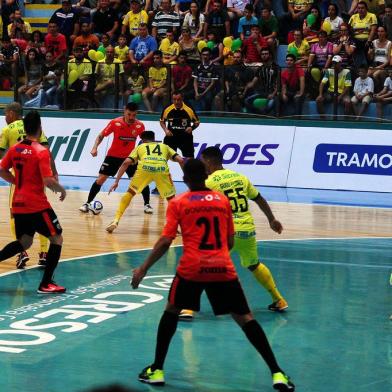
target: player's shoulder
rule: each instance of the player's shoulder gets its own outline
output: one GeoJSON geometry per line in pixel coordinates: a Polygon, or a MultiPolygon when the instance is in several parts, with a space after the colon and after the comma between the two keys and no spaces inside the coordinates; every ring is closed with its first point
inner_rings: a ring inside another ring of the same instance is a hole
{"type": "Polygon", "coordinates": [[[133,128],[135,128],[137,130],[143,131],[145,128],[144,123],[141,121],[137,119],[136,119],[134,123],[133,124],[133,128]]]}
{"type": "Polygon", "coordinates": [[[124,118],[120,116],[121,117],[117,117],[111,120],[110,120],[109,124],[115,127],[122,127],[125,123],[124,118]]]}
{"type": "Polygon", "coordinates": [[[175,107],[174,104],[171,103],[167,105],[163,108],[162,113],[163,116],[167,115],[171,111],[176,108],[175,107]]]}

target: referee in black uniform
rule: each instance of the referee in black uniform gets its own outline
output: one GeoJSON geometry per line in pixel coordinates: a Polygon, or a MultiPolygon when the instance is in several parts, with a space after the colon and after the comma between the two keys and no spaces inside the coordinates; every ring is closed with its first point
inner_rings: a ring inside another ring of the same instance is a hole
{"type": "Polygon", "coordinates": [[[163,143],[175,150],[180,149],[183,157],[190,158],[194,158],[193,132],[200,124],[199,119],[192,107],[185,104],[183,100],[183,96],[181,92],[174,92],[172,95],[172,103],[163,110],[160,120],[160,124],[166,135],[163,141],[163,143]]]}

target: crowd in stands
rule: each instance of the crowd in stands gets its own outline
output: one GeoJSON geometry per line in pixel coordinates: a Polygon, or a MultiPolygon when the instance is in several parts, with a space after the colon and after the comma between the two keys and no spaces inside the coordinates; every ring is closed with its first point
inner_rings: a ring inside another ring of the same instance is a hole
{"type": "Polygon", "coordinates": [[[321,118],[332,110],[326,104],[332,102],[346,115],[352,115],[359,119],[365,115],[371,102],[376,103],[378,117],[383,118],[384,106],[392,102],[392,0],[183,0],[63,0],[51,17],[45,34],[32,30],[30,24],[24,20],[16,0],[1,0],[0,89],[10,90],[16,82],[20,100],[27,106],[64,107],[64,95],[91,98],[98,107],[108,98],[115,96],[125,103],[129,101],[142,102],[147,111],[154,112],[170,100],[170,91],[182,91],[186,100],[202,111],[225,111],[254,113],[274,116],[302,115],[305,100],[314,101],[321,118]],[[276,64],[284,46],[283,64],[276,64]]]}

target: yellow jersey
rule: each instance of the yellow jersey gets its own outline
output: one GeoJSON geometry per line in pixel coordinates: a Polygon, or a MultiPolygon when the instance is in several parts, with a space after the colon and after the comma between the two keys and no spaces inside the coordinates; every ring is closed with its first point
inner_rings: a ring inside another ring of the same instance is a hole
{"type": "Polygon", "coordinates": [[[127,61],[128,57],[129,48],[128,46],[124,46],[122,49],[120,46],[116,46],[115,49],[115,57],[122,62],[123,62],[127,61]]]}
{"type": "Polygon", "coordinates": [[[236,232],[255,232],[255,225],[253,217],[250,213],[248,199],[255,199],[259,193],[247,177],[234,171],[226,169],[217,170],[208,177],[205,183],[207,188],[223,193],[229,199],[233,215],[234,227],[236,232]]]}
{"type": "MultiPolygon", "coordinates": [[[[24,139],[26,135],[24,129],[23,120],[21,119],[15,121],[3,128],[0,137],[0,149],[5,150],[9,149],[11,147],[24,139]]],[[[49,142],[43,132],[41,135],[40,142],[42,144],[46,144],[49,142]]]]}
{"type": "Polygon", "coordinates": [[[174,159],[178,155],[173,149],[166,145],[162,143],[158,142],[150,142],[146,143],[143,143],[134,149],[129,156],[134,162],[139,162],[138,166],[138,170],[140,169],[149,172],[154,172],[169,173],[169,168],[167,162],[174,159]]]}
{"type": "Polygon", "coordinates": [[[159,87],[162,82],[167,80],[167,68],[164,66],[158,68],[154,66],[149,67],[149,77],[152,81],[152,86],[155,88],[159,87]]]}
{"type": "Polygon", "coordinates": [[[351,27],[353,31],[353,37],[359,40],[367,40],[372,26],[378,24],[377,17],[372,13],[368,12],[362,20],[358,14],[352,15],[348,23],[351,27]]]}
{"type": "Polygon", "coordinates": [[[138,30],[141,23],[148,23],[148,15],[146,11],[142,10],[138,13],[133,13],[133,11],[129,11],[125,16],[122,23],[124,25],[128,25],[130,34],[134,36],[138,35],[138,30]]]}
{"type": "Polygon", "coordinates": [[[114,79],[115,75],[115,71],[116,65],[114,64],[119,64],[119,74],[123,74],[124,72],[123,64],[122,63],[119,59],[115,58],[113,62],[114,63],[107,64],[105,58],[104,60],[100,60],[96,65],[95,72],[98,78],[98,82],[100,83],[104,81],[108,81],[114,79]]]}

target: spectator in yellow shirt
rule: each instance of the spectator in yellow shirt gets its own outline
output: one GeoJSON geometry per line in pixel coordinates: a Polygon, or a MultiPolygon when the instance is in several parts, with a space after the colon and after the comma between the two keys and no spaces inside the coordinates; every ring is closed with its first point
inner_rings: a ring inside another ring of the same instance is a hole
{"type": "Polygon", "coordinates": [[[138,35],[139,28],[141,23],[148,23],[148,15],[146,11],[141,9],[141,5],[140,0],[131,0],[130,5],[131,9],[125,16],[122,23],[122,31],[121,29],[122,34],[129,34],[131,39],[132,39],[138,35]]]}
{"type": "Polygon", "coordinates": [[[121,61],[122,63],[128,60],[129,48],[126,44],[127,44],[127,38],[125,35],[121,34],[118,39],[118,44],[115,48],[115,58],[121,61]]]}
{"type": "Polygon", "coordinates": [[[162,52],[163,56],[163,64],[177,64],[177,57],[179,53],[180,49],[180,47],[179,43],[175,41],[174,33],[172,29],[168,29],[166,33],[166,38],[162,40],[159,49],[162,52]]]}

